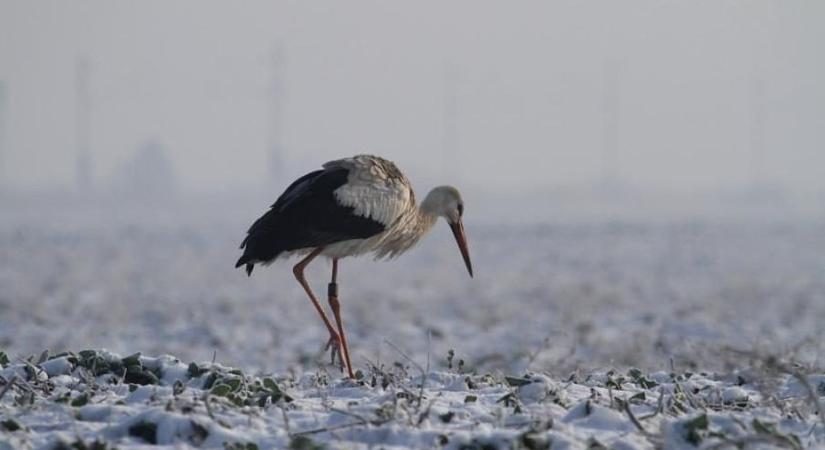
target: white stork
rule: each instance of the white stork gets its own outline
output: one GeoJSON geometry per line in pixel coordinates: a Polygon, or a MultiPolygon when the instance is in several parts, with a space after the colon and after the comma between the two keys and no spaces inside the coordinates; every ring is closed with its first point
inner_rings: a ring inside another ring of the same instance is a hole
{"type": "Polygon", "coordinates": [[[372,155],[358,155],[353,157],[327,162],[322,169],[307,174],[292,183],[263,216],[253,223],[241,245],[244,252],[236,264],[236,268],[245,265],[247,274],[251,274],[256,263],[268,264],[281,257],[307,255],[293,267],[294,275],[309,297],[331,335],[325,348],[330,348],[333,362],[337,351],[341,365],[346,365],[349,377],[354,378],[337,295],[337,271],[339,258],[374,252],[376,259],[395,257],[409,249],[432,228],[439,216],[445,218],[452,230],[470,276],[473,274],[462,218],[464,207],[460,193],[452,186],[442,186],[432,189],[419,207],[408,179],[391,161],[372,155]],[[328,300],[338,328],[334,328],[304,277],[304,268],[320,254],[332,259],[332,277],[328,289],[328,300]]]}

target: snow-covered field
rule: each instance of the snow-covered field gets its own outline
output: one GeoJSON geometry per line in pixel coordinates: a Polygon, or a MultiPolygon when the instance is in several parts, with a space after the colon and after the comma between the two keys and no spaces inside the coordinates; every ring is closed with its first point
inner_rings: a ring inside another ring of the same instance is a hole
{"type": "MultiPolygon", "coordinates": [[[[0,221],[0,347],[9,361],[0,356],[0,448],[36,448],[53,445],[104,442],[119,448],[135,448],[154,443],[176,446],[246,448],[384,448],[618,448],[683,447],[746,444],[784,447],[825,445],[825,433],[814,399],[825,401],[825,370],[822,366],[825,308],[825,224],[815,221],[710,221],[572,220],[520,226],[474,225],[468,212],[468,233],[477,278],[469,279],[447,228],[442,225],[415,250],[395,261],[343,260],[339,277],[341,298],[354,364],[364,378],[349,382],[318,353],[327,336],[286,262],[256,270],[251,278],[233,267],[245,228],[261,211],[260,207],[201,207],[191,214],[178,205],[143,214],[112,209],[48,213],[16,206],[0,221]]],[[[316,292],[324,294],[330,265],[321,261],[307,271],[316,292]]]]}

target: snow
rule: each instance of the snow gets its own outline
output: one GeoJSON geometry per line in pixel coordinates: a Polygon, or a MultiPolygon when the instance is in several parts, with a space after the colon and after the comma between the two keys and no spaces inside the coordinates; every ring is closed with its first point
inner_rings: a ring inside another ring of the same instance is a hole
{"type": "MultiPolygon", "coordinates": [[[[785,447],[825,446],[825,430],[809,390],[825,403],[825,369],[821,368],[825,311],[825,228],[818,222],[625,221],[593,220],[518,226],[474,225],[471,208],[465,220],[476,277],[470,280],[447,227],[442,224],[412,252],[392,262],[344,259],[339,272],[341,299],[354,365],[363,377],[357,382],[346,380],[320,351],[328,336],[285,262],[256,270],[251,278],[232,268],[244,230],[261,211],[257,205],[214,205],[186,214],[152,207],[152,214],[114,213],[93,209],[54,213],[54,220],[31,220],[32,210],[13,210],[0,221],[0,349],[10,359],[0,367],[0,392],[12,382],[0,401],[0,448],[32,448],[104,440],[119,448],[144,448],[154,442],[176,448],[255,444],[260,448],[311,448],[312,443],[335,448],[585,448],[599,444],[612,448],[693,448],[727,442],[785,447]],[[230,393],[212,392],[222,382],[230,393]],[[272,382],[277,392],[262,388],[272,382]]],[[[316,293],[324,293],[330,264],[321,262],[309,266],[308,276],[316,293]]]]}
{"type": "MultiPolygon", "coordinates": [[[[72,374],[45,378],[30,375],[0,401],[0,418],[5,428],[11,419],[18,428],[1,436],[0,448],[51,448],[62,443],[68,445],[105,441],[123,448],[141,448],[149,444],[183,447],[222,448],[233,445],[273,448],[315,444],[339,448],[499,448],[580,448],[598,444],[611,448],[692,448],[736,440],[806,446],[823,442],[825,431],[804,396],[766,399],[756,385],[731,386],[724,376],[675,374],[655,386],[647,385],[648,374],[596,373],[582,380],[559,381],[544,374],[529,373],[521,377],[465,373],[453,370],[416,373],[417,369],[400,362],[389,367],[369,367],[357,382],[322,371],[281,378],[249,374],[212,362],[196,362],[199,371],[182,374],[170,386],[161,374],[179,367],[171,357],[141,358],[158,376],[159,384],[131,385],[109,372],[92,376],[93,367],[71,354],[72,374]],[[232,380],[243,380],[226,393],[220,393],[216,387],[232,380]],[[724,401],[747,399],[744,404],[715,403],[719,391],[724,401]],[[31,401],[12,398],[29,391],[36,393],[31,401]],[[455,379],[464,380],[464,389],[455,389],[455,379]],[[619,388],[613,383],[621,376],[626,377],[619,388]],[[793,408],[799,414],[783,414],[793,408]]],[[[770,376],[782,390],[794,384],[793,375],[777,374],[770,376]]],[[[97,353],[109,361],[120,361],[122,356],[103,351],[97,353]]]]}

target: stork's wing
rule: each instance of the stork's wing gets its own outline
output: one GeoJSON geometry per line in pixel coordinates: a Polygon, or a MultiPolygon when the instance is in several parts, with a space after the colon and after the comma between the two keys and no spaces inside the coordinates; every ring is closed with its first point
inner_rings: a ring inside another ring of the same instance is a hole
{"type": "Polygon", "coordinates": [[[340,204],[333,193],[348,181],[348,170],[338,167],[312,172],[300,178],[291,184],[266,213],[251,226],[241,246],[245,251],[237,265],[271,261],[282,252],[307,248],[313,248],[347,240],[368,238],[385,230],[384,224],[354,213],[354,207],[340,204]]]}

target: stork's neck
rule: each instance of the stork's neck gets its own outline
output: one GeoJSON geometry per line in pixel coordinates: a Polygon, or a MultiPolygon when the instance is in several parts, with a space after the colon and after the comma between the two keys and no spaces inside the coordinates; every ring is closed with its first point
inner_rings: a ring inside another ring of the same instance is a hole
{"type": "Polygon", "coordinates": [[[424,234],[432,228],[436,222],[439,216],[439,203],[434,195],[427,195],[420,205],[417,209],[416,219],[418,223],[417,227],[422,232],[419,234],[424,234]]]}
{"type": "Polygon", "coordinates": [[[410,215],[407,224],[401,234],[405,235],[404,240],[406,240],[404,247],[408,248],[412,246],[416,243],[433,228],[439,216],[433,208],[433,204],[425,199],[418,207],[413,209],[413,214],[410,215]]]}
{"type": "Polygon", "coordinates": [[[376,251],[378,257],[393,257],[406,251],[416,244],[419,240],[431,230],[436,222],[439,216],[435,209],[433,202],[426,199],[418,207],[413,203],[408,204],[406,211],[385,235],[384,239],[376,251]]]}
{"type": "Polygon", "coordinates": [[[430,208],[426,201],[417,208],[415,220],[415,226],[416,234],[421,236],[427,233],[434,225],[438,219],[438,215],[430,208]]]}

